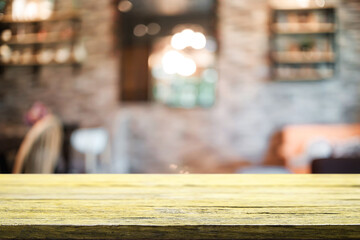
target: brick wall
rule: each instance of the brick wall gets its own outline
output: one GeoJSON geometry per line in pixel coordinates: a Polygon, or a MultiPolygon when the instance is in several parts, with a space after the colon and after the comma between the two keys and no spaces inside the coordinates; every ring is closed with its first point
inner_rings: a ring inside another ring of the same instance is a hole
{"type": "Polygon", "coordinates": [[[78,121],[85,126],[93,126],[101,124],[110,119],[114,120],[114,172],[123,171],[126,161],[134,172],[210,172],[221,166],[245,160],[260,164],[268,144],[267,140],[274,131],[287,124],[318,123],[337,123],[358,122],[360,118],[360,72],[359,68],[360,44],[360,2],[355,0],[342,0],[339,11],[340,25],[339,43],[340,59],[338,76],[328,81],[305,83],[289,83],[271,82],[268,78],[268,36],[269,12],[267,0],[220,0],[218,8],[220,37],[219,70],[220,76],[218,87],[216,105],[210,109],[194,109],[190,110],[174,109],[154,103],[129,105],[119,105],[117,100],[118,86],[118,62],[113,45],[114,8],[109,0],[82,0],[83,18],[83,33],[89,56],[80,73],[73,76],[71,68],[44,68],[37,84],[31,85],[31,77],[27,75],[28,69],[11,69],[0,81],[0,121],[20,122],[26,109],[36,100],[41,100],[47,104],[67,122],[78,121]],[[117,112],[116,118],[111,117],[117,112]]]}
{"type": "Polygon", "coordinates": [[[123,155],[135,172],[211,172],[225,169],[221,166],[237,166],[233,162],[249,161],[253,163],[261,163],[268,145],[268,140],[272,133],[287,124],[323,123],[339,123],[358,122],[360,118],[360,72],[359,68],[360,24],[360,1],[341,0],[339,11],[339,21],[340,25],[339,42],[340,61],[337,76],[330,80],[317,82],[296,82],[290,83],[269,81],[268,50],[269,9],[267,0],[221,0],[219,4],[219,19],[220,41],[218,94],[216,105],[209,110],[203,109],[190,110],[172,109],[155,104],[122,108],[118,116],[126,134],[122,134],[117,146],[123,151],[123,155]],[[126,142],[126,148],[120,143],[126,142]]]}

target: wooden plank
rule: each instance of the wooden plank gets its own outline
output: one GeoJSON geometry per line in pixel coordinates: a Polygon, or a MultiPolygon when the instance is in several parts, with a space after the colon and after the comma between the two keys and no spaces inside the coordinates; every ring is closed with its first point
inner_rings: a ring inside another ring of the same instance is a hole
{"type": "Polygon", "coordinates": [[[360,239],[360,175],[0,175],[0,239],[18,238],[23,239],[146,239],[360,239]]]}

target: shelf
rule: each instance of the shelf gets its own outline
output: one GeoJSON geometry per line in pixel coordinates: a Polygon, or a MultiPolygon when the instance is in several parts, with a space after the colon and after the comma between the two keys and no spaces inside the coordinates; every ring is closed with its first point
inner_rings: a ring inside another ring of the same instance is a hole
{"type": "MultiPolygon", "coordinates": [[[[273,78],[276,81],[291,82],[300,82],[325,80],[333,77],[336,69],[336,37],[337,32],[336,15],[336,5],[327,2],[325,6],[321,7],[315,4],[315,1],[310,2],[309,7],[302,7],[293,3],[294,1],[283,0],[281,4],[273,5],[272,11],[290,11],[288,12],[274,12],[270,27],[271,31],[271,47],[270,58],[272,66],[273,78]],[[328,10],[328,12],[319,12],[319,10],[328,10]]],[[[280,4],[280,0],[276,1],[280,4]]]]}
{"type": "Polygon", "coordinates": [[[289,34],[294,35],[299,34],[297,35],[304,34],[335,34],[335,30],[327,30],[323,29],[325,30],[294,30],[274,30],[274,33],[278,34],[291,35],[289,34]]]}
{"type": "Polygon", "coordinates": [[[81,63],[73,61],[68,61],[70,62],[60,63],[56,63],[54,62],[43,64],[36,62],[29,63],[23,64],[4,63],[0,63],[0,67],[26,67],[43,66],[65,66],[67,65],[72,66],[77,65],[81,65],[81,63]]]}
{"type": "Polygon", "coordinates": [[[312,64],[329,63],[335,63],[335,61],[333,60],[275,60],[276,63],[281,64],[312,64]]]}
{"type": "Polygon", "coordinates": [[[304,11],[321,10],[332,10],[336,8],[336,6],[334,5],[327,5],[323,7],[317,6],[304,7],[298,6],[282,6],[276,5],[278,6],[272,6],[272,9],[275,11],[304,11]]]}
{"type": "MultiPolygon", "coordinates": [[[[0,60],[0,75],[4,74],[8,68],[20,68],[22,67],[32,69],[34,80],[38,78],[41,67],[56,67],[67,66],[76,72],[80,69],[83,62],[77,60],[83,60],[86,53],[82,49],[78,49],[76,45],[80,39],[81,23],[82,12],[80,8],[62,8],[57,11],[53,11],[49,17],[45,18],[40,18],[44,15],[36,15],[35,19],[26,18],[19,20],[19,18],[24,18],[25,14],[19,15],[12,15],[11,10],[11,6],[14,7],[14,3],[10,2],[11,5],[5,14],[0,14],[0,24],[2,30],[9,29],[13,32],[3,36],[6,41],[0,40],[0,45],[4,45],[14,51],[14,56],[5,48],[6,56],[12,57],[0,60]],[[64,47],[69,48],[70,52],[65,51],[57,53],[56,51],[60,50],[64,47]],[[60,63],[54,60],[66,60],[68,60],[60,63]],[[20,26],[24,28],[19,30],[20,26]],[[68,58],[65,57],[70,54],[68,58]]],[[[84,47],[79,45],[82,48],[84,47]]]]}
{"type": "Polygon", "coordinates": [[[2,44],[13,45],[36,45],[49,44],[53,44],[66,43],[75,41],[76,40],[72,38],[70,39],[64,39],[64,40],[57,38],[51,38],[43,40],[40,41],[35,38],[31,39],[30,37],[29,39],[20,41],[16,40],[11,40],[7,42],[2,42],[2,44]]]}
{"type": "Polygon", "coordinates": [[[303,82],[318,81],[325,80],[329,78],[333,77],[333,75],[329,76],[321,77],[316,77],[300,78],[277,78],[273,79],[276,81],[285,82],[303,82]]]}
{"type": "Polygon", "coordinates": [[[61,37],[61,34],[57,32],[48,32],[50,33],[46,33],[46,37],[42,40],[39,40],[39,35],[38,33],[26,34],[20,36],[16,35],[13,35],[11,39],[8,41],[1,41],[0,39],[0,44],[13,45],[28,45],[39,44],[39,45],[43,44],[64,43],[75,41],[77,38],[76,34],[72,34],[72,36],[67,38],[61,37]]]}
{"type": "Polygon", "coordinates": [[[330,53],[324,52],[326,53],[318,52],[307,53],[299,52],[290,53],[288,52],[281,52],[279,53],[273,53],[272,55],[273,59],[276,63],[295,64],[301,64],[322,63],[334,63],[335,61],[334,53],[330,53]]]}
{"type": "Polygon", "coordinates": [[[334,24],[316,24],[310,23],[288,24],[290,23],[284,24],[278,23],[272,25],[272,31],[277,34],[333,34],[336,32],[334,24]]]}
{"type": "Polygon", "coordinates": [[[50,17],[46,19],[42,19],[24,20],[15,20],[9,15],[5,15],[1,18],[0,19],[0,23],[27,23],[46,22],[58,21],[73,20],[79,20],[80,18],[80,12],[78,11],[74,11],[72,12],[61,12],[55,13],[50,17]]]}

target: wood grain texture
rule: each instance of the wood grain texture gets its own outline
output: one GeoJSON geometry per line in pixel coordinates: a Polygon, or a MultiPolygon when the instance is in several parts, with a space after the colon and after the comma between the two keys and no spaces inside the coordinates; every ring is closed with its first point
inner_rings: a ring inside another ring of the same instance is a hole
{"type": "Polygon", "coordinates": [[[0,239],[18,238],[23,239],[188,239],[360,239],[360,175],[0,175],[0,239]]]}

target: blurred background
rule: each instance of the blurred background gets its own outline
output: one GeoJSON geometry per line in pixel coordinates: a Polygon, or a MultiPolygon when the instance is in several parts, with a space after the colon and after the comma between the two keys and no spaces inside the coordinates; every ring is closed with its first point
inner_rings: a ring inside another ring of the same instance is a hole
{"type": "Polygon", "coordinates": [[[0,0],[0,172],[6,173],[221,173],[360,173],[360,1],[352,0],[104,0],[0,0]]]}

